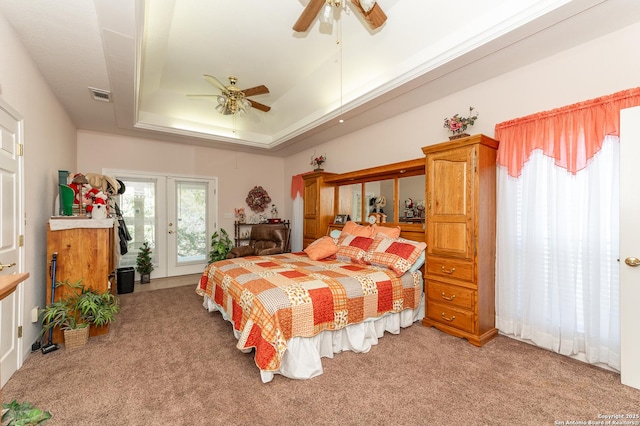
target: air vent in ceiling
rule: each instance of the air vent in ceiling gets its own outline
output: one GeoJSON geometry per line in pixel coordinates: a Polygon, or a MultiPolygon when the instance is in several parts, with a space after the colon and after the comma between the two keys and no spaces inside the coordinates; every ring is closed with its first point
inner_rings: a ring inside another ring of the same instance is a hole
{"type": "Polygon", "coordinates": [[[89,87],[89,90],[94,100],[105,102],[111,102],[111,93],[110,91],[89,87]]]}

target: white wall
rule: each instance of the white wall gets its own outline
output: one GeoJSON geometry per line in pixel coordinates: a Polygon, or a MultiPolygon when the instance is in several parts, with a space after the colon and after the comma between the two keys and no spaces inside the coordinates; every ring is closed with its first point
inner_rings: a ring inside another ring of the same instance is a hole
{"type": "Polygon", "coordinates": [[[53,211],[54,201],[58,191],[57,169],[72,169],[76,163],[76,130],[60,103],[56,99],[3,15],[0,13],[0,97],[21,115],[24,121],[25,207],[26,221],[25,244],[25,271],[30,273],[30,277],[23,283],[24,289],[23,329],[24,355],[30,352],[32,343],[37,340],[40,328],[38,324],[31,324],[31,308],[37,305],[41,307],[45,305],[47,281],[46,274],[48,262],[46,255],[46,223],[53,211]]]}
{"type": "MultiPolygon", "coordinates": [[[[248,192],[256,185],[262,186],[269,194],[280,213],[284,213],[285,194],[289,191],[283,187],[284,159],[270,156],[234,152],[230,151],[175,143],[154,141],[151,147],[149,140],[83,131],[77,133],[78,141],[78,171],[102,173],[104,168],[164,174],[218,177],[219,223],[229,234],[233,235],[233,218],[224,219],[225,213],[233,213],[235,208],[244,207],[247,214],[252,214],[245,201],[248,192]]],[[[270,208],[265,213],[269,216],[270,208]]]]}

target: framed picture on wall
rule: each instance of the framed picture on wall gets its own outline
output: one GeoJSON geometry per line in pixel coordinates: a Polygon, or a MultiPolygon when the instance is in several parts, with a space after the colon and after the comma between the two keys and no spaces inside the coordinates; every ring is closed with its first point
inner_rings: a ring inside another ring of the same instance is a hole
{"type": "Polygon", "coordinates": [[[345,224],[348,220],[349,222],[350,218],[348,214],[339,214],[337,215],[336,215],[334,220],[334,224],[345,224]]]}

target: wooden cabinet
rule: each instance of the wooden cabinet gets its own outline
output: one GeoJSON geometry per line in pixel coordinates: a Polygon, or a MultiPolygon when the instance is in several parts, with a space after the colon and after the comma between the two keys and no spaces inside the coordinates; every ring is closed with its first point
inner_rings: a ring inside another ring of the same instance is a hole
{"type": "MultiPolygon", "coordinates": [[[[47,260],[48,264],[46,304],[51,302],[52,258],[53,253],[57,253],[55,281],[62,281],[68,280],[73,283],[81,279],[84,286],[102,292],[109,290],[115,293],[115,285],[110,285],[113,280],[115,264],[114,239],[114,227],[112,219],[99,220],[91,219],[51,219],[47,229],[47,260]]],[[[62,343],[64,339],[61,330],[55,329],[53,333],[53,343],[62,343]]],[[[55,301],[60,300],[69,290],[63,286],[55,290],[55,301]]],[[[90,335],[98,335],[108,332],[108,326],[98,328],[91,328],[90,335]]]]}
{"type": "Polygon", "coordinates": [[[495,327],[495,269],[496,153],[499,142],[483,135],[476,135],[449,142],[422,148],[426,158],[426,239],[427,243],[425,287],[426,297],[426,315],[422,322],[426,326],[433,326],[449,334],[467,339],[472,344],[480,346],[495,337],[498,331],[495,327]]]}
{"type": "Polygon", "coordinates": [[[321,172],[314,172],[303,175],[304,183],[304,191],[303,198],[304,202],[303,213],[303,248],[305,248],[314,241],[322,236],[326,235],[328,224],[334,219],[334,186],[325,182],[325,179],[334,175],[333,173],[321,172]]]}

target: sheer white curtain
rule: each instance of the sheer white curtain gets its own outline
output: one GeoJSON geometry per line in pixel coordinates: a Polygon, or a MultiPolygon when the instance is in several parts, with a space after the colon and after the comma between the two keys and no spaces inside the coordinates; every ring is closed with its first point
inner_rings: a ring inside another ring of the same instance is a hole
{"type": "Polygon", "coordinates": [[[302,175],[300,174],[292,176],[291,191],[292,204],[291,231],[291,252],[298,252],[303,250],[303,207],[304,181],[302,175]]]}
{"type": "Polygon", "coordinates": [[[291,252],[298,252],[303,250],[303,200],[302,196],[298,195],[295,199],[292,200],[292,208],[291,231],[291,252]]]}
{"type": "Polygon", "coordinates": [[[619,140],[617,136],[605,136],[600,150],[588,162],[585,168],[575,173],[558,166],[556,159],[546,155],[539,149],[533,151],[518,177],[513,177],[506,166],[498,166],[497,207],[496,324],[501,332],[529,340],[537,345],[565,355],[583,354],[589,363],[603,363],[615,369],[620,370],[620,337],[618,240],[619,230],[619,140]]]}

